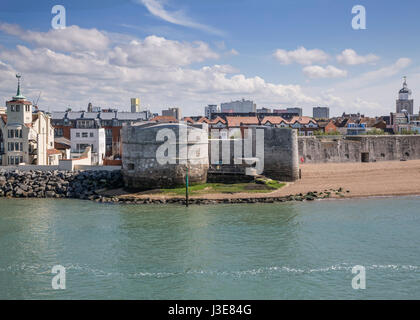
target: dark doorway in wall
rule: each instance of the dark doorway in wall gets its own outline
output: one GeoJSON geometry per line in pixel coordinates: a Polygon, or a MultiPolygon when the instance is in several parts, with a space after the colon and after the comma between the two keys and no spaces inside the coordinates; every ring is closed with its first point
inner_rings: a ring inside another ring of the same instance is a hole
{"type": "Polygon", "coordinates": [[[361,154],[361,162],[369,162],[369,152],[364,152],[362,153],[361,154]]]}

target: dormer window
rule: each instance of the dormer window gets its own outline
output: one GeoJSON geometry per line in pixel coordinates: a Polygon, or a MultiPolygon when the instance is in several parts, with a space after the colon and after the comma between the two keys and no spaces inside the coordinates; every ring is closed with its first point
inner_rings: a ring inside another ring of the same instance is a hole
{"type": "Polygon", "coordinates": [[[15,106],[13,105],[11,105],[11,111],[14,112],[15,110],[15,106]]]}
{"type": "Polygon", "coordinates": [[[20,112],[20,105],[16,105],[16,112],[20,112]]]}

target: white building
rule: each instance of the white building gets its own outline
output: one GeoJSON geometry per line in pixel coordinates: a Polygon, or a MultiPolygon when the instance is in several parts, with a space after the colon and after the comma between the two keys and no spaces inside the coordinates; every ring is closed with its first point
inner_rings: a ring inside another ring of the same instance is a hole
{"type": "Polygon", "coordinates": [[[17,95],[12,98],[12,100],[6,102],[7,114],[0,114],[0,165],[17,165],[21,164],[40,165],[58,165],[58,161],[62,153],[54,149],[54,129],[51,124],[51,120],[49,116],[39,111],[33,113],[32,105],[20,92],[20,76],[17,74],[18,82],[17,95]]]}
{"type": "Polygon", "coordinates": [[[212,118],[212,114],[216,113],[220,113],[220,106],[216,105],[209,105],[205,107],[205,115],[204,115],[207,119],[211,119],[212,118]]]}
{"type": "Polygon", "coordinates": [[[241,99],[243,100],[234,101],[226,103],[222,103],[221,106],[221,112],[224,113],[255,113],[256,111],[256,105],[253,101],[247,100],[241,99]]]}
{"type": "Polygon", "coordinates": [[[71,143],[71,147],[72,157],[78,157],[85,151],[87,147],[91,146],[92,164],[95,165],[102,165],[105,154],[105,128],[70,128],[71,143]]]}

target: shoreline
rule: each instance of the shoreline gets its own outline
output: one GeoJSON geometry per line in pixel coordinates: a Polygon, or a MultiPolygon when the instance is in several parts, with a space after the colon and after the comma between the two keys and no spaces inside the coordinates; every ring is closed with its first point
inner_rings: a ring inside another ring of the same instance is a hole
{"type": "MultiPolygon", "coordinates": [[[[190,204],[199,203],[250,203],[298,201],[321,199],[352,199],[378,197],[420,196],[420,160],[412,160],[408,161],[392,161],[361,163],[337,163],[301,164],[302,179],[288,183],[283,187],[270,193],[259,194],[251,193],[221,194],[210,194],[190,197],[190,204]],[[315,196],[328,190],[332,193],[327,198],[315,196]],[[342,192],[336,193],[339,189],[342,192]]],[[[126,193],[115,195],[121,200],[136,203],[171,203],[175,201],[185,204],[185,198],[143,193],[126,193]]]]}
{"type": "MultiPolygon", "coordinates": [[[[308,201],[332,199],[354,199],[408,196],[420,196],[420,160],[413,160],[409,161],[396,161],[361,163],[337,163],[301,164],[302,179],[294,182],[290,182],[281,188],[272,192],[264,193],[219,193],[198,195],[189,197],[189,204],[193,205],[218,204],[234,204],[288,202],[293,201],[308,201]]],[[[125,191],[114,183],[107,188],[81,199],[104,203],[139,204],[178,204],[185,205],[185,197],[177,195],[163,195],[155,191],[132,193],[125,191]]],[[[101,179],[105,173],[95,173],[94,181],[101,179]]],[[[18,198],[11,196],[4,196],[4,198],[18,198]]],[[[55,198],[46,196],[41,198],[55,198]]],[[[70,199],[74,197],[60,197],[70,199]]]]}

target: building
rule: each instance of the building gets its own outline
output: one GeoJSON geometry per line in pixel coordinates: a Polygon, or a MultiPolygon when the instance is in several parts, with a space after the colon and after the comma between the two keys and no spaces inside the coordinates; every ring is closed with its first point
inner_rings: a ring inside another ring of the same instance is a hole
{"type": "Polygon", "coordinates": [[[272,110],[268,108],[263,107],[263,108],[258,109],[255,111],[259,114],[264,113],[262,114],[272,113],[272,110]]]}
{"type": "Polygon", "coordinates": [[[150,122],[165,123],[177,123],[179,122],[175,117],[171,116],[156,116],[151,119],[150,118],[150,122]]]}
{"type": "Polygon", "coordinates": [[[315,131],[319,130],[319,128],[317,122],[313,119],[309,117],[305,116],[301,116],[299,117],[293,117],[289,122],[289,126],[294,129],[297,129],[298,131],[299,136],[311,136],[313,135],[315,131]]]}
{"type": "Polygon", "coordinates": [[[279,109],[273,109],[273,113],[280,114],[281,114],[282,117],[284,117],[284,114],[293,114],[296,116],[300,117],[303,115],[303,111],[302,108],[296,107],[291,107],[293,108],[279,109]]]}
{"type": "Polygon", "coordinates": [[[221,112],[224,113],[255,113],[256,111],[256,105],[253,101],[247,100],[241,99],[243,100],[234,101],[225,103],[221,103],[221,112]]]}
{"type": "Polygon", "coordinates": [[[336,125],[333,123],[335,122],[331,120],[329,121],[317,121],[318,126],[321,131],[326,134],[337,133],[338,131],[336,125]]]}
{"type": "Polygon", "coordinates": [[[278,127],[282,128],[285,127],[289,127],[289,122],[280,116],[265,116],[261,122],[261,126],[262,125],[273,127],[278,127]]]}
{"type": "Polygon", "coordinates": [[[408,88],[406,80],[406,77],[404,77],[403,87],[399,92],[398,99],[396,102],[396,113],[403,113],[405,109],[407,111],[409,115],[413,115],[413,106],[414,102],[413,99],[409,99],[411,98],[412,91],[408,88]]]}
{"type": "Polygon", "coordinates": [[[175,108],[170,108],[166,110],[162,110],[162,116],[174,117],[175,119],[179,121],[181,118],[181,113],[180,108],[177,108],[173,107],[175,108]]]}
{"type": "Polygon", "coordinates": [[[313,110],[313,118],[316,119],[328,119],[330,118],[329,109],[328,107],[314,107],[313,110]]]}
{"type": "Polygon", "coordinates": [[[121,159],[122,149],[121,135],[120,132],[123,124],[140,121],[146,121],[150,119],[150,111],[145,111],[133,113],[131,112],[119,112],[115,110],[109,113],[106,109],[98,112],[87,112],[83,111],[77,112],[68,111],[64,112],[52,112],[52,124],[55,129],[55,136],[59,138],[63,137],[71,141],[70,129],[75,128],[84,128],[86,129],[98,127],[105,129],[105,156],[111,160],[116,160],[121,159]]]}
{"type": "Polygon", "coordinates": [[[17,75],[18,80],[17,93],[11,100],[6,102],[6,114],[0,114],[0,165],[17,165],[21,164],[40,165],[57,165],[60,158],[60,153],[54,149],[54,129],[51,124],[51,120],[49,116],[40,111],[33,112],[31,103],[21,94],[20,87],[20,76],[17,75]]]}
{"type": "Polygon", "coordinates": [[[91,156],[92,158],[91,163],[94,165],[102,165],[104,160],[106,151],[105,144],[106,139],[105,136],[105,129],[100,127],[94,126],[90,126],[87,128],[70,128],[70,138],[71,146],[72,158],[77,157],[84,153],[87,147],[91,147],[91,156]]]}
{"type": "Polygon", "coordinates": [[[209,105],[205,107],[205,109],[204,116],[209,119],[211,119],[213,114],[216,113],[220,113],[220,106],[216,105],[209,105]]]}
{"type": "Polygon", "coordinates": [[[349,135],[359,135],[364,134],[367,132],[367,128],[365,123],[355,123],[350,121],[350,122],[347,123],[347,129],[346,134],[349,135]]]}
{"type": "Polygon", "coordinates": [[[141,111],[140,100],[140,98],[131,98],[131,111],[132,113],[136,113],[141,111]]]}

